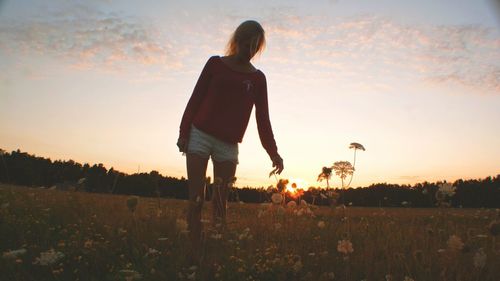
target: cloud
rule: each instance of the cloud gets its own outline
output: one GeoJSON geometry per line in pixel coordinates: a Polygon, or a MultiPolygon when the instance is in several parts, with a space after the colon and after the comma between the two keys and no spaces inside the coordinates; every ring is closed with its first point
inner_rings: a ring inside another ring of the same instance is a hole
{"type": "Polygon", "coordinates": [[[300,64],[302,68],[309,68],[314,77],[322,76],[328,79],[334,75],[338,77],[348,73],[356,74],[358,79],[370,83],[377,81],[410,79],[436,84],[452,84],[470,89],[474,92],[500,94],[500,40],[492,28],[476,25],[441,26],[420,24],[404,24],[388,18],[370,15],[339,18],[319,17],[297,17],[283,13],[280,18],[266,22],[265,26],[273,48],[268,48],[273,63],[300,64]]]}
{"type": "Polygon", "coordinates": [[[121,16],[114,13],[104,13],[80,4],[76,4],[71,9],[67,8],[62,10],[52,11],[51,15],[43,17],[35,17],[29,20],[14,20],[4,21],[0,27],[0,47],[10,54],[27,55],[31,54],[46,55],[65,60],[75,68],[102,68],[117,69],[126,64],[151,65],[157,65],[169,67],[177,67],[180,63],[173,47],[162,39],[159,31],[137,19],[121,16]]]}

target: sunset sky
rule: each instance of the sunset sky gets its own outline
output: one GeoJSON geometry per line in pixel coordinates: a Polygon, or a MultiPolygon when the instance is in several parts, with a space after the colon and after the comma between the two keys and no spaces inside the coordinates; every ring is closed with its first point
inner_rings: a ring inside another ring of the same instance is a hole
{"type": "MultiPolygon", "coordinates": [[[[101,163],[127,173],[157,171],[166,176],[185,177],[185,159],[178,151],[176,144],[181,117],[202,67],[211,55],[221,55],[232,31],[244,20],[253,19],[263,24],[267,37],[266,51],[253,62],[267,77],[271,120],[279,151],[284,160],[285,169],[281,177],[305,180],[306,185],[327,185],[315,181],[322,168],[341,160],[352,161],[353,151],[348,148],[350,142],[360,142],[367,150],[358,152],[353,187],[380,182],[407,184],[428,181],[480,178],[500,174],[500,14],[493,0],[365,1],[294,1],[290,0],[250,1],[56,1],[0,1],[0,147],[9,151],[17,149],[52,159],[74,160],[81,163],[101,163]]],[[[237,170],[238,186],[267,186],[275,183],[275,178],[268,178],[272,163],[260,144],[253,113],[240,150],[240,164],[237,170]]],[[[340,180],[332,176],[332,186],[340,186],[340,180]]]]}

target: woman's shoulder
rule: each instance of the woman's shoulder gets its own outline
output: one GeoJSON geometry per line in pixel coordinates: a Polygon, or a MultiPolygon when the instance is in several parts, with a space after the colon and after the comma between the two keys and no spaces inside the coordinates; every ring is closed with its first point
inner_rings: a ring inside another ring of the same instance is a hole
{"type": "Polygon", "coordinates": [[[214,56],[209,57],[207,61],[207,63],[214,63],[218,60],[220,60],[220,56],[216,55],[212,55],[214,56]]]}

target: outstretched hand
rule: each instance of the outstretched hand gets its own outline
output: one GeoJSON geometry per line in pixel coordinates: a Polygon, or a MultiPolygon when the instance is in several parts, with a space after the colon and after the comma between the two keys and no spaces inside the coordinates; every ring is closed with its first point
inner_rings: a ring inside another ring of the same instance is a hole
{"type": "Polygon", "coordinates": [[[276,156],[272,157],[273,167],[274,168],[272,172],[271,173],[281,174],[281,173],[283,170],[284,169],[283,160],[280,155],[277,154],[276,156]]]}

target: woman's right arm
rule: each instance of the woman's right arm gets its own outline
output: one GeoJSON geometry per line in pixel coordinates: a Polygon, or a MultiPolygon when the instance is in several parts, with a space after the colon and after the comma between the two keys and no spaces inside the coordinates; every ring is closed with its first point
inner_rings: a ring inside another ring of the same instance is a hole
{"type": "Polygon", "coordinates": [[[202,71],[194,88],[193,92],[185,109],[181,122],[180,127],[178,146],[182,152],[181,146],[179,144],[181,142],[186,142],[189,137],[190,127],[194,117],[207,92],[211,77],[212,76],[211,66],[215,57],[211,57],[206,63],[202,71]]]}

